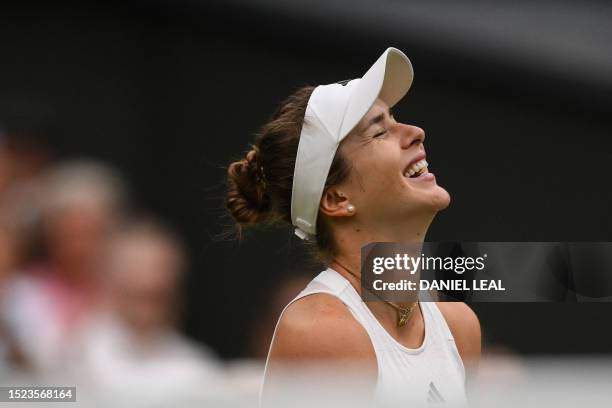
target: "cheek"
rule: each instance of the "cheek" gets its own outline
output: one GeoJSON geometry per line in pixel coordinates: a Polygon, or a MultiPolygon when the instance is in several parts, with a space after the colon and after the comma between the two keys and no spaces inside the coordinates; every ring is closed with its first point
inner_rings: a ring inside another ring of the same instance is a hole
{"type": "Polygon", "coordinates": [[[371,158],[363,162],[356,172],[357,174],[356,180],[360,181],[361,192],[370,194],[389,193],[397,190],[399,182],[397,169],[390,160],[372,156],[371,158]]]}
{"type": "Polygon", "coordinates": [[[350,178],[350,184],[355,194],[360,195],[359,201],[363,204],[367,201],[374,200],[378,202],[395,196],[402,191],[402,187],[403,181],[400,172],[400,160],[399,152],[396,147],[390,140],[381,139],[375,140],[365,146],[361,146],[358,151],[351,152],[348,156],[351,157],[352,167],[350,178]]]}

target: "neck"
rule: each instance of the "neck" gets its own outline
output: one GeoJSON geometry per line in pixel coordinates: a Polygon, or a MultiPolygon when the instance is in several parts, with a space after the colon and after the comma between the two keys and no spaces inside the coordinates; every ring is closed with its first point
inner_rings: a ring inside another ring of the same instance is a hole
{"type": "Polygon", "coordinates": [[[410,217],[410,219],[400,222],[375,228],[367,228],[357,222],[350,225],[339,225],[334,228],[334,237],[337,243],[338,253],[334,258],[341,264],[348,268],[358,276],[361,276],[360,268],[361,252],[362,247],[374,242],[384,242],[411,243],[422,244],[427,231],[432,221],[435,214],[427,214],[420,217],[410,217]]]}
{"type": "MultiPolygon", "coordinates": [[[[434,215],[420,219],[414,219],[391,226],[375,229],[366,229],[354,224],[350,226],[343,226],[335,230],[335,237],[340,252],[330,262],[329,266],[339,273],[349,281],[361,296],[361,247],[374,242],[403,242],[417,244],[422,244],[428,228],[434,215]]],[[[397,310],[391,306],[382,302],[369,302],[368,306],[379,320],[391,326],[395,325],[397,321],[397,310]]],[[[410,308],[415,302],[410,303],[395,303],[398,307],[410,308]]]]}

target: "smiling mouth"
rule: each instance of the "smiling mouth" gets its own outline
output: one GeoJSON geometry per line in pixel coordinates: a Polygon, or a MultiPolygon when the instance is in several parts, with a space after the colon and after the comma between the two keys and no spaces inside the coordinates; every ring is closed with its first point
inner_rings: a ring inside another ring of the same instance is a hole
{"type": "Polygon", "coordinates": [[[404,172],[404,176],[408,178],[415,178],[419,176],[428,172],[428,165],[427,160],[423,159],[408,167],[404,172]]]}

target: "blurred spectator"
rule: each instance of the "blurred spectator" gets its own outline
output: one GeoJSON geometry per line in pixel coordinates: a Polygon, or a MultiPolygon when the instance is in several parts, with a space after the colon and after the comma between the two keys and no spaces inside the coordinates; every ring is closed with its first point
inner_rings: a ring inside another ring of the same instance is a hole
{"type": "Polygon", "coordinates": [[[12,215],[3,209],[0,203],[0,372],[3,368],[8,369],[24,368],[28,365],[26,359],[14,336],[8,328],[4,320],[6,312],[4,306],[7,291],[16,270],[18,270],[23,254],[24,238],[19,225],[11,220],[9,215],[12,215]]]}
{"type": "Polygon", "coordinates": [[[0,368],[4,366],[11,369],[27,367],[27,361],[16,338],[9,329],[4,319],[6,313],[5,306],[6,291],[15,274],[31,259],[35,238],[35,225],[40,213],[40,176],[49,162],[49,153],[41,139],[32,130],[5,126],[0,128],[0,368]]]}
{"type": "Polygon", "coordinates": [[[166,402],[176,403],[190,397],[198,398],[218,391],[218,368],[216,360],[209,351],[197,346],[182,336],[177,329],[182,277],[185,266],[185,257],[181,246],[176,238],[160,226],[150,221],[134,221],[119,231],[112,241],[105,264],[104,275],[104,306],[100,312],[87,326],[71,351],[71,370],[100,394],[121,400],[134,401],[134,395],[141,401],[153,401],[161,406],[166,402]]]}
{"type": "Polygon", "coordinates": [[[49,154],[43,143],[38,138],[26,133],[22,133],[18,130],[11,130],[0,127],[0,289],[8,280],[11,274],[20,269],[30,256],[29,249],[31,249],[33,228],[40,211],[40,178],[49,161],[49,154]]]}
{"type": "Polygon", "coordinates": [[[98,276],[99,262],[109,235],[117,225],[125,203],[125,190],[121,181],[113,171],[97,163],[83,161],[66,163],[54,168],[44,178],[39,201],[42,205],[41,216],[42,243],[44,254],[41,260],[32,264],[5,289],[4,304],[4,320],[8,330],[34,369],[47,369],[57,361],[63,344],[68,340],[95,305],[99,293],[98,276]]]}

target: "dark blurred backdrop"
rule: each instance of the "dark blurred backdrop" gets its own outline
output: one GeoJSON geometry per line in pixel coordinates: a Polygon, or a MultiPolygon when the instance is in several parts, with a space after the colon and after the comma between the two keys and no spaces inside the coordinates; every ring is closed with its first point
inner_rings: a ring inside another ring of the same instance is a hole
{"type": "MultiPolygon", "coordinates": [[[[114,164],[133,186],[136,207],[150,209],[172,223],[187,242],[191,261],[185,295],[185,331],[228,359],[248,355],[250,334],[265,314],[275,286],[283,276],[317,273],[318,265],[304,266],[305,252],[289,229],[259,231],[240,243],[222,237],[230,224],[223,210],[225,164],[243,154],[254,134],[284,97],[298,86],[332,82],[361,75],[388,45],[400,48],[412,59],[416,79],[408,97],[397,107],[397,118],[426,129],[429,165],[454,199],[450,207],[439,215],[429,231],[429,241],[611,241],[612,84],[611,3],[601,1],[428,1],[368,0],[286,1],[214,1],[34,2],[25,0],[0,4],[0,118],[7,127],[35,129],[59,158],[90,156],[114,164]]],[[[609,325],[612,303],[558,304],[475,304],[489,346],[504,346],[521,353],[583,353],[612,352],[612,332],[609,325]]]]}

